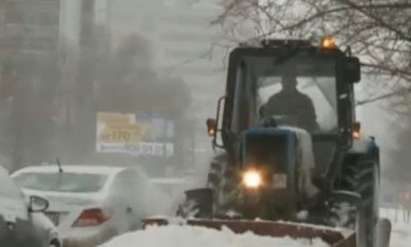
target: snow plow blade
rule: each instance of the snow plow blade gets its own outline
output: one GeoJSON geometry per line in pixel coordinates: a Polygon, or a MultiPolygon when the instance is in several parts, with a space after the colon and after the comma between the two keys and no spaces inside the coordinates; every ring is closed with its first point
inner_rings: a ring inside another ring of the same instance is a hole
{"type": "MultiPolygon", "coordinates": [[[[205,227],[219,230],[223,227],[226,227],[235,233],[241,234],[249,231],[261,236],[282,237],[290,237],[296,239],[321,239],[332,247],[356,247],[355,234],[350,232],[347,237],[343,232],[329,228],[303,224],[293,223],[262,221],[236,220],[219,220],[197,219],[185,220],[177,223],[178,224],[205,227]]],[[[144,227],[154,225],[158,225],[162,226],[176,223],[172,220],[156,218],[144,219],[144,227]]]]}

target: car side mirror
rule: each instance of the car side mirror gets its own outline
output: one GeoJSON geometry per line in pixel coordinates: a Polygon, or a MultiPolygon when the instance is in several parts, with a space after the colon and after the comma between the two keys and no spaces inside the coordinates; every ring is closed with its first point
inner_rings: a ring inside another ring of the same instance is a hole
{"type": "Polygon", "coordinates": [[[43,212],[47,210],[49,206],[49,201],[44,198],[37,196],[30,196],[29,201],[29,208],[28,208],[30,213],[43,212]]]}
{"type": "Polygon", "coordinates": [[[346,80],[350,82],[351,83],[356,83],[360,82],[361,78],[361,65],[360,61],[358,57],[348,57],[344,59],[344,74],[346,78],[346,80]]]}

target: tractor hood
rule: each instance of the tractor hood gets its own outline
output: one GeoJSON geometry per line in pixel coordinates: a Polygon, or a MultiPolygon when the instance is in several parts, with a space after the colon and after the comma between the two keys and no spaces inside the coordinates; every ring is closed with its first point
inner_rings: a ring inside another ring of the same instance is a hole
{"type": "Polygon", "coordinates": [[[311,197],[318,193],[318,189],[311,183],[311,171],[315,165],[311,135],[306,131],[302,129],[290,127],[260,127],[247,130],[243,133],[240,146],[240,158],[243,169],[246,172],[250,170],[260,172],[262,177],[264,187],[271,189],[283,189],[287,188],[293,191],[298,191],[305,196],[311,197]]]}
{"type": "Polygon", "coordinates": [[[289,130],[277,128],[266,128],[262,127],[260,128],[254,128],[244,131],[241,139],[240,150],[240,159],[243,167],[248,168],[252,167],[257,169],[262,168],[268,169],[274,172],[290,173],[297,168],[294,167],[296,155],[295,154],[297,142],[296,134],[289,130]]]}

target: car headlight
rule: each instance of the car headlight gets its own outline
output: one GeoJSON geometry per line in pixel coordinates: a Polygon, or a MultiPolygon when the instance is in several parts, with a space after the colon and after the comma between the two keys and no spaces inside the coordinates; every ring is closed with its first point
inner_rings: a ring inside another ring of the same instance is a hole
{"type": "Polygon", "coordinates": [[[245,172],[244,173],[242,177],[242,181],[245,187],[251,189],[256,189],[262,186],[263,185],[263,181],[262,176],[260,172],[255,170],[249,170],[245,172]]]}

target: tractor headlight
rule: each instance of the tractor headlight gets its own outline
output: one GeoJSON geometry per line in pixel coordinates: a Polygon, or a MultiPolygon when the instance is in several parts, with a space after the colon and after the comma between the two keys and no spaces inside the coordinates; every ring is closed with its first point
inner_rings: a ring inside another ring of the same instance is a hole
{"type": "Polygon", "coordinates": [[[255,170],[247,170],[249,171],[245,171],[242,177],[242,181],[244,186],[247,188],[252,189],[256,189],[262,186],[263,182],[262,176],[260,172],[255,170]]]}

